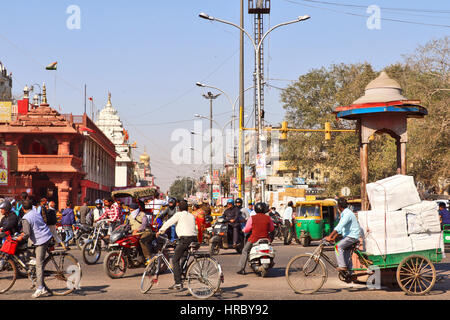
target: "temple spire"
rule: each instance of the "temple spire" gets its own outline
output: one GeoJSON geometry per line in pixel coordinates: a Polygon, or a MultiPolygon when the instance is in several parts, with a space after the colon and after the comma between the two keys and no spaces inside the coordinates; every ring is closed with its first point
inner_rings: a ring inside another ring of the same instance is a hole
{"type": "Polygon", "coordinates": [[[48,105],[46,93],[46,87],[45,83],[43,83],[42,94],[42,103],[40,104],[47,105],[48,105]]]}

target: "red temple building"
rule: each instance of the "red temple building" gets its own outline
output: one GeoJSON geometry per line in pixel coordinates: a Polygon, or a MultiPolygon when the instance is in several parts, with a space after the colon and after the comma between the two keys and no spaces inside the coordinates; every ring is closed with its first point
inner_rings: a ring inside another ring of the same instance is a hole
{"type": "Polygon", "coordinates": [[[0,186],[0,195],[7,197],[15,197],[22,192],[26,191],[38,200],[43,197],[56,202],[59,209],[66,207],[66,202],[70,200],[75,205],[81,204],[82,199],[86,197],[92,201],[110,194],[114,186],[115,176],[115,146],[87,116],[64,115],[51,108],[47,102],[44,84],[43,91],[43,102],[38,106],[29,105],[27,92],[20,102],[23,110],[9,123],[0,124],[0,140],[3,145],[10,146],[17,146],[17,170],[10,170],[10,177],[8,186],[0,186]],[[23,109],[23,105],[31,106],[23,109]]]}

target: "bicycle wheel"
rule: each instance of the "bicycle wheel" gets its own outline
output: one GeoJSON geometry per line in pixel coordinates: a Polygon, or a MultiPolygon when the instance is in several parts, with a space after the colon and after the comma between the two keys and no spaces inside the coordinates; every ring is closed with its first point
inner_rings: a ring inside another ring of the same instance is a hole
{"type": "Polygon", "coordinates": [[[189,266],[187,270],[186,277],[188,285],[188,289],[193,296],[199,299],[206,299],[214,295],[220,286],[222,273],[219,263],[215,260],[209,257],[205,257],[203,258],[199,258],[193,261],[189,266]]]}
{"type": "Polygon", "coordinates": [[[285,276],[289,285],[296,293],[305,294],[311,294],[317,292],[324,284],[327,278],[327,273],[325,265],[322,260],[314,261],[311,254],[304,254],[293,257],[289,262],[286,268],[285,276]]]}
{"type": "Polygon", "coordinates": [[[15,264],[12,259],[8,259],[4,260],[3,259],[0,261],[5,261],[1,269],[0,267],[0,294],[2,294],[6,292],[10,289],[11,289],[15,282],[17,277],[17,269],[15,264]]]}
{"type": "Polygon", "coordinates": [[[74,256],[65,252],[54,252],[47,257],[44,262],[44,285],[53,295],[64,296],[72,292],[79,287],[79,283],[81,279],[81,266],[74,256]]]}
{"type": "Polygon", "coordinates": [[[94,242],[88,242],[90,243],[85,243],[82,248],[82,253],[83,259],[86,264],[91,265],[96,264],[99,260],[101,255],[101,251],[100,242],[97,242],[97,244],[94,249],[94,242]]]}
{"type": "Polygon", "coordinates": [[[141,279],[140,286],[140,290],[142,294],[145,294],[150,291],[153,286],[153,285],[157,284],[158,280],[157,269],[158,260],[159,260],[157,256],[156,256],[151,259],[149,263],[145,269],[141,279]]]}

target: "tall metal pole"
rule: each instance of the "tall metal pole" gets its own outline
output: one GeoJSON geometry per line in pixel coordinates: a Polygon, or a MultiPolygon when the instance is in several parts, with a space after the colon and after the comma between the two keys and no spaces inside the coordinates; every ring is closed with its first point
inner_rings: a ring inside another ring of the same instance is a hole
{"type": "Polygon", "coordinates": [[[214,100],[221,95],[220,94],[214,95],[210,92],[206,95],[204,93],[203,97],[210,100],[210,118],[209,116],[210,124],[210,174],[211,178],[210,191],[210,200],[212,205],[213,195],[213,189],[212,176],[213,172],[212,159],[213,155],[212,146],[213,139],[212,135],[212,131],[213,115],[212,110],[213,100],[214,100]]]}
{"type": "Polygon", "coordinates": [[[213,141],[212,132],[213,121],[212,104],[213,99],[211,97],[210,100],[210,171],[211,179],[210,192],[211,204],[212,206],[213,198],[213,180],[212,182],[213,173],[212,156],[213,158],[212,145],[213,141]]]}
{"type": "Polygon", "coordinates": [[[241,0],[240,26],[241,27],[240,38],[240,77],[239,84],[240,88],[239,101],[240,106],[239,125],[239,170],[238,168],[239,195],[240,199],[245,197],[245,185],[244,154],[244,142],[243,129],[245,125],[244,122],[244,102],[245,104],[244,95],[244,31],[243,33],[244,26],[244,0],[241,0]]]}

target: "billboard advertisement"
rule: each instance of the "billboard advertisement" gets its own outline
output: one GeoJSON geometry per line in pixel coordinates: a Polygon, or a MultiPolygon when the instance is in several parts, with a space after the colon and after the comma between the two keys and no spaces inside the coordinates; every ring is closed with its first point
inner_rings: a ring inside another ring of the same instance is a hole
{"type": "Polygon", "coordinates": [[[9,161],[8,156],[8,150],[5,148],[0,148],[0,186],[7,186],[9,182],[9,170],[8,165],[9,161]]]}
{"type": "Polygon", "coordinates": [[[0,122],[2,123],[9,122],[7,123],[11,122],[12,114],[12,102],[10,101],[0,101],[0,122]]]}

